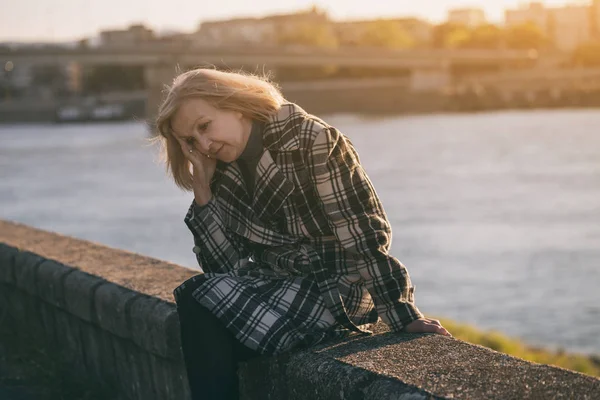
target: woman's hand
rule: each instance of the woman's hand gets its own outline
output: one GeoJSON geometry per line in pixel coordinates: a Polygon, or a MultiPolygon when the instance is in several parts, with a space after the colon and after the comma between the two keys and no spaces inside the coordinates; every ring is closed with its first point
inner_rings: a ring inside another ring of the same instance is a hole
{"type": "Polygon", "coordinates": [[[447,336],[452,336],[441,324],[438,320],[431,319],[427,318],[422,318],[417,320],[416,320],[409,324],[404,328],[404,332],[411,333],[435,333],[447,336]]]}
{"type": "Polygon", "coordinates": [[[193,189],[196,203],[199,205],[205,205],[212,197],[212,193],[210,187],[211,180],[216,169],[217,160],[202,153],[193,145],[189,144],[185,141],[177,138],[181,147],[182,152],[187,159],[193,165],[193,189]]]}

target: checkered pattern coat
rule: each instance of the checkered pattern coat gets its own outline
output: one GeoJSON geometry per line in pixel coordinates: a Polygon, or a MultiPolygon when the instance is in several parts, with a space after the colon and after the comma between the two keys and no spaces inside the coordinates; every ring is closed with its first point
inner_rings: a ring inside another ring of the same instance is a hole
{"type": "Polygon", "coordinates": [[[211,311],[247,346],[264,354],[275,354],[354,332],[371,333],[366,329],[380,317],[396,332],[422,315],[414,305],[413,291],[407,269],[388,253],[391,243],[391,230],[385,212],[350,140],[333,127],[294,104],[286,104],[265,126],[263,136],[264,151],[257,166],[254,195],[250,196],[246,190],[238,163],[218,163],[212,183],[213,199],[200,209],[192,204],[184,220],[194,236],[196,258],[204,273],[191,278],[174,291],[176,297],[193,286],[193,297],[211,311]]]}

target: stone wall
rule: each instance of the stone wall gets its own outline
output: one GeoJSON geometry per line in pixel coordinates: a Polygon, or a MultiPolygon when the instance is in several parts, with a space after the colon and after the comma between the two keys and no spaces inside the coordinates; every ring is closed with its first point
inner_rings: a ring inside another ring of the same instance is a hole
{"type": "MultiPolygon", "coordinates": [[[[178,321],[171,291],[181,282],[198,272],[158,260],[10,222],[0,220],[0,323],[11,321],[0,341],[9,341],[11,336],[27,333],[35,342],[60,358],[65,373],[83,377],[106,389],[107,399],[189,399],[189,391],[180,348],[178,321]]],[[[353,338],[274,358],[259,358],[241,366],[240,375],[242,398],[247,400],[272,399],[373,399],[478,398],[595,398],[600,392],[600,379],[558,368],[531,363],[447,337],[427,335],[389,334],[384,326],[378,325],[374,336],[353,338]]]]}

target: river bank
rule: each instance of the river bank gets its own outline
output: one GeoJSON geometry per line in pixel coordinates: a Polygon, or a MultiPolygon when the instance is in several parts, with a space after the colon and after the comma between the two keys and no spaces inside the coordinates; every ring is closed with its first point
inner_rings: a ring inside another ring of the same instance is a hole
{"type": "MultiPolygon", "coordinates": [[[[458,113],[510,110],[600,108],[600,88],[586,88],[579,86],[568,89],[525,89],[508,92],[490,87],[476,86],[450,89],[442,92],[412,92],[408,90],[404,79],[384,85],[364,86],[357,84],[351,86],[331,85],[321,88],[308,85],[283,85],[282,92],[287,99],[300,105],[309,112],[316,114],[357,114],[369,116],[390,115],[415,115],[453,112],[458,113]]],[[[90,114],[90,106],[84,106],[85,102],[97,104],[101,107],[117,107],[123,110],[116,119],[144,120],[148,114],[145,92],[129,94],[107,94],[99,97],[83,98],[73,98],[68,100],[50,99],[16,99],[0,102],[0,123],[63,122],[69,122],[69,118],[59,118],[79,108],[80,113],[90,114]]],[[[94,122],[94,118],[81,118],[77,117],[73,120],[94,122]]]]}

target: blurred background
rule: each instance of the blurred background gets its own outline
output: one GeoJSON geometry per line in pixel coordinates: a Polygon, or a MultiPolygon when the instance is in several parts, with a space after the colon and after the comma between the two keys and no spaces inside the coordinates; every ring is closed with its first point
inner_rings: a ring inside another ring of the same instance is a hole
{"type": "Polygon", "coordinates": [[[248,2],[151,1],[99,2],[22,0],[5,4],[0,19],[0,217],[196,268],[191,236],[182,221],[193,196],[174,187],[158,160],[157,149],[148,145],[152,123],[164,86],[180,71],[208,65],[225,70],[267,73],[280,85],[285,96],[344,132],[353,141],[389,215],[394,231],[392,253],[406,265],[416,286],[416,301],[423,312],[515,336],[534,346],[600,355],[600,57],[600,1],[520,3],[507,0],[465,3],[457,0],[419,2],[348,2],[337,0],[279,2],[263,0],[248,2]]]}

